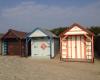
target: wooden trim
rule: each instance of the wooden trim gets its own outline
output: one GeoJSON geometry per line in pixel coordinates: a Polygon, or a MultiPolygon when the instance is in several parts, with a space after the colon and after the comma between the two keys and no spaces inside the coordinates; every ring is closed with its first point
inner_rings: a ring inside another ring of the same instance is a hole
{"type": "Polygon", "coordinates": [[[88,33],[91,35],[94,35],[92,32],[82,26],[77,23],[73,23],[75,24],[72,24],[69,28],[65,29],[66,30],[59,35],[61,36],[65,34],[65,33],[69,31],[75,26],[79,27],[79,28],[88,33]]]}
{"type": "Polygon", "coordinates": [[[69,36],[67,35],[66,35],[60,40],[62,41],[69,36]]]}
{"type": "MultiPolygon", "coordinates": [[[[28,42],[27,42],[27,37],[25,41],[25,49],[26,49],[25,54],[24,56],[27,57],[28,56],[28,42]]],[[[30,44],[32,44],[30,43],[30,44]]],[[[32,46],[30,45],[30,46],[32,46]]],[[[31,52],[33,52],[31,51],[31,52]]]]}
{"type": "Polygon", "coordinates": [[[20,46],[19,44],[20,48],[20,56],[22,56],[22,50],[21,45],[22,47],[21,43],[21,39],[19,40],[20,42],[20,46]]]}
{"type": "Polygon", "coordinates": [[[50,57],[52,60],[52,38],[50,36],[50,57]]]}
{"type": "Polygon", "coordinates": [[[77,61],[77,36],[75,36],[75,57],[77,61]]]}
{"type": "Polygon", "coordinates": [[[66,44],[66,62],[68,62],[68,39],[67,37],[66,44]]]}
{"type": "Polygon", "coordinates": [[[70,40],[71,52],[71,60],[72,58],[72,35],[70,39],[70,40]]]}
{"type": "Polygon", "coordinates": [[[86,32],[83,30],[74,30],[72,31],[68,31],[71,32],[78,32],[82,31],[86,32]]]}
{"type": "Polygon", "coordinates": [[[87,37],[91,42],[93,40],[88,36],[89,35],[84,34],[86,38],[87,37]]]}
{"type": "Polygon", "coordinates": [[[92,63],[94,63],[94,38],[92,34],[92,63]]]}
{"type": "Polygon", "coordinates": [[[82,60],[82,51],[81,40],[82,36],[80,36],[80,57],[82,60]]]}
{"type": "Polygon", "coordinates": [[[84,35],[84,58],[86,62],[86,37],[84,35]]]}
{"type": "Polygon", "coordinates": [[[62,45],[61,36],[60,39],[60,61],[62,58],[62,45]]]}
{"type": "Polygon", "coordinates": [[[3,45],[3,41],[1,39],[1,54],[2,56],[3,45]]]}
{"type": "MultiPolygon", "coordinates": [[[[87,53],[89,56],[89,49],[90,50],[88,46],[87,51],[88,51],[87,53]]],[[[89,57],[88,55],[87,59],[89,59],[89,57]]],[[[91,40],[91,42],[92,42],[92,41],[91,40]]]]}

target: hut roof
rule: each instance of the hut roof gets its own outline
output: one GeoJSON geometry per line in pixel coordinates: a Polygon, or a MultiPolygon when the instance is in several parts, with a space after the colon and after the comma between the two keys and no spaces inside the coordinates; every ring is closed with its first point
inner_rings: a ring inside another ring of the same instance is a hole
{"type": "Polygon", "coordinates": [[[47,35],[47,36],[57,38],[57,36],[48,30],[43,28],[37,28],[35,29],[30,33],[26,36],[29,36],[34,32],[39,29],[41,31],[47,35]]]}
{"type": "Polygon", "coordinates": [[[4,34],[2,33],[0,33],[0,40],[2,38],[4,34]]]}
{"type": "Polygon", "coordinates": [[[15,36],[21,39],[25,38],[25,37],[27,33],[25,32],[15,30],[11,29],[7,30],[9,31],[1,38],[5,38],[8,33],[11,32],[15,35],[17,35],[15,36]]]}
{"type": "Polygon", "coordinates": [[[46,34],[51,37],[57,37],[57,36],[48,30],[43,28],[39,28],[40,30],[46,34]]]}
{"type": "Polygon", "coordinates": [[[84,27],[77,23],[72,24],[70,27],[69,27],[63,32],[59,35],[62,36],[63,36],[63,34],[67,32],[75,26],[76,26],[83,30],[92,35],[94,35],[94,33],[93,33],[84,27]]]}

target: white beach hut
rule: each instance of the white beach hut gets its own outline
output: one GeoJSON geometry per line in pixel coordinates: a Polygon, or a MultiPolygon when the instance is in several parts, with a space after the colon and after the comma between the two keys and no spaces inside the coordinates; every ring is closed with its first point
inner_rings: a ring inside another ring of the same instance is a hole
{"type": "MultiPolygon", "coordinates": [[[[34,29],[31,33],[28,34],[27,38],[27,42],[31,41],[31,48],[30,46],[31,50],[30,48],[31,52],[30,50],[30,56],[32,56],[34,58],[54,58],[57,53],[58,53],[59,49],[59,38],[55,35],[49,31],[45,29],[39,28],[34,29]]],[[[28,50],[29,52],[29,49],[28,50]]]]}

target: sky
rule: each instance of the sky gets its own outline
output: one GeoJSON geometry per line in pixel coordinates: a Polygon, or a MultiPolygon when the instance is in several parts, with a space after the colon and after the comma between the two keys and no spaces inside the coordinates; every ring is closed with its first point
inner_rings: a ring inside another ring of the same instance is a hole
{"type": "Polygon", "coordinates": [[[0,0],[0,32],[3,33],[7,31],[9,29],[13,29],[23,31],[29,32],[33,30],[34,28],[39,27],[45,28],[47,29],[51,29],[59,27],[69,26],[74,23],[79,23],[79,24],[87,27],[94,26],[100,26],[100,0],[0,0]]]}

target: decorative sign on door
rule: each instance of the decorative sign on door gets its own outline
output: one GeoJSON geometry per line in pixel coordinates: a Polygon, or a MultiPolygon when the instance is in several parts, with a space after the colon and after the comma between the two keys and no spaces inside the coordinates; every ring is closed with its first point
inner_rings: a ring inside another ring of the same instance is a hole
{"type": "Polygon", "coordinates": [[[42,43],[41,46],[42,49],[44,49],[48,46],[44,43],[42,43]]]}

